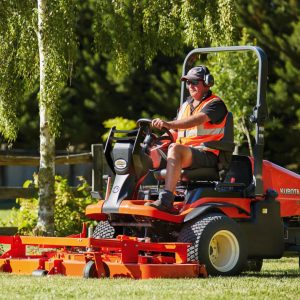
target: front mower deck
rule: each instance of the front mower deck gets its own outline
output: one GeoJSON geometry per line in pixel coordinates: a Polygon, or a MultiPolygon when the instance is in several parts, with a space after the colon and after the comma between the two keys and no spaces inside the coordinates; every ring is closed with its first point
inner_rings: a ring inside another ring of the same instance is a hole
{"type": "Polygon", "coordinates": [[[46,275],[82,276],[86,278],[97,277],[125,277],[137,279],[158,278],[189,278],[202,276],[203,277],[207,276],[205,268],[196,263],[187,263],[187,243],[154,243],[141,240],[137,238],[125,236],[119,236],[115,239],[104,239],[84,238],[79,235],[72,237],[43,237],[21,236],[0,236],[0,244],[9,244],[11,249],[4,253],[0,257],[0,270],[4,272],[21,274],[46,275]],[[37,246],[39,254],[27,254],[26,251],[27,246],[37,246]]]}

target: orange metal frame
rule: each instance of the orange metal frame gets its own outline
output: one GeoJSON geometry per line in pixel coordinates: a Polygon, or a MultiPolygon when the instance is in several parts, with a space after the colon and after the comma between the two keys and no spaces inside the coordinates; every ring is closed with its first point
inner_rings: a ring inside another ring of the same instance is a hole
{"type": "Polygon", "coordinates": [[[11,249],[4,253],[0,257],[0,271],[5,272],[23,274],[31,274],[37,270],[45,271],[45,274],[52,275],[57,274],[69,276],[83,276],[87,263],[92,260],[95,264],[96,277],[126,277],[138,279],[155,278],[174,278],[207,276],[205,268],[196,263],[187,263],[187,243],[155,243],[143,241],[135,237],[119,236],[115,239],[104,239],[84,238],[79,235],[71,237],[43,237],[21,236],[0,236],[0,244],[9,244],[11,249]],[[27,246],[37,246],[39,254],[32,254],[28,253],[27,246]]]}

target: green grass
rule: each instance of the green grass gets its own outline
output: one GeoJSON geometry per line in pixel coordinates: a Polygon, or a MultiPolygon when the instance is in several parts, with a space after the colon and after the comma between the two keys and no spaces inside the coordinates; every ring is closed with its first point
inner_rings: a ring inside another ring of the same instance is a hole
{"type": "Polygon", "coordinates": [[[258,273],[249,273],[239,277],[196,279],[165,279],[141,280],[119,279],[85,279],[72,277],[52,276],[39,278],[35,277],[15,275],[0,273],[1,290],[0,299],[108,299],[106,300],[117,299],[139,300],[148,299],[173,299],[177,300],[194,299],[265,299],[299,299],[300,283],[299,279],[300,273],[298,266],[298,259],[292,258],[286,258],[279,260],[265,260],[262,272],[258,273]]]}

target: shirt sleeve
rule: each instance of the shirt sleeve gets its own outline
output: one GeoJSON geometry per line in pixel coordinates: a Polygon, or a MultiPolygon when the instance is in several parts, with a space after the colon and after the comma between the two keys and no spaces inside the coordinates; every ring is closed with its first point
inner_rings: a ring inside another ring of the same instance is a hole
{"type": "Polygon", "coordinates": [[[213,101],[207,105],[200,111],[206,114],[210,119],[212,124],[218,124],[222,122],[226,115],[228,111],[224,102],[222,101],[213,101]]]}

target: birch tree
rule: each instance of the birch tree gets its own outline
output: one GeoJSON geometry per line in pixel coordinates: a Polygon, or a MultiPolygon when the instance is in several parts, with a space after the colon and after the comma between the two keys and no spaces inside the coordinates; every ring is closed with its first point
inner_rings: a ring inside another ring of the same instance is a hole
{"type": "MultiPolygon", "coordinates": [[[[59,134],[61,122],[60,111],[60,91],[67,82],[67,78],[72,75],[73,63],[76,57],[76,36],[75,31],[77,8],[80,4],[80,0],[0,0],[0,132],[6,140],[12,142],[16,139],[18,130],[18,101],[26,91],[32,90],[34,82],[39,81],[40,147],[39,190],[39,204],[38,221],[35,233],[48,235],[53,234],[54,202],[54,181],[55,167],[54,163],[55,143],[55,138],[59,134]]],[[[231,0],[214,0],[210,1],[196,0],[192,1],[172,0],[89,0],[95,12],[93,25],[95,36],[95,50],[102,54],[110,56],[115,73],[120,75],[128,73],[131,68],[142,66],[150,66],[152,61],[160,52],[170,56],[181,52],[185,46],[192,47],[208,46],[212,44],[229,45],[233,43],[236,38],[235,34],[236,14],[231,0]]]]}
{"type": "Polygon", "coordinates": [[[117,72],[123,74],[130,71],[131,67],[150,66],[154,57],[161,53],[167,56],[179,54],[188,46],[194,48],[215,45],[233,45],[239,37],[239,33],[237,29],[237,18],[236,9],[232,0],[213,0],[209,1],[197,0],[192,1],[186,0],[126,0],[104,1],[95,1],[96,6],[94,22],[95,42],[96,48],[99,53],[106,53],[111,57],[113,66],[117,72]]]}
{"type": "Polygon", "coordinates": [[[71,75],[76,46],[76,37],[74,32],[76,17],[76,0],[68,0],[55,1],[49,0],[40,0],[36,2],[29,0],[2,0],[0,4],[1,8],[0,25],[0,130],[5,139],[12,143],[16,138],[18,129],[18,101],[26,91],[30,91],[37,80],[40,84],[39,98],[40,132],[40,147],[39,188],[39,201],[38,222],[36,228],[36,234],[53,235],[54,227],[54,206],[55,138],[59,133],[61,121],[59,112],[60,92],[67,79],[71,75]]]}

